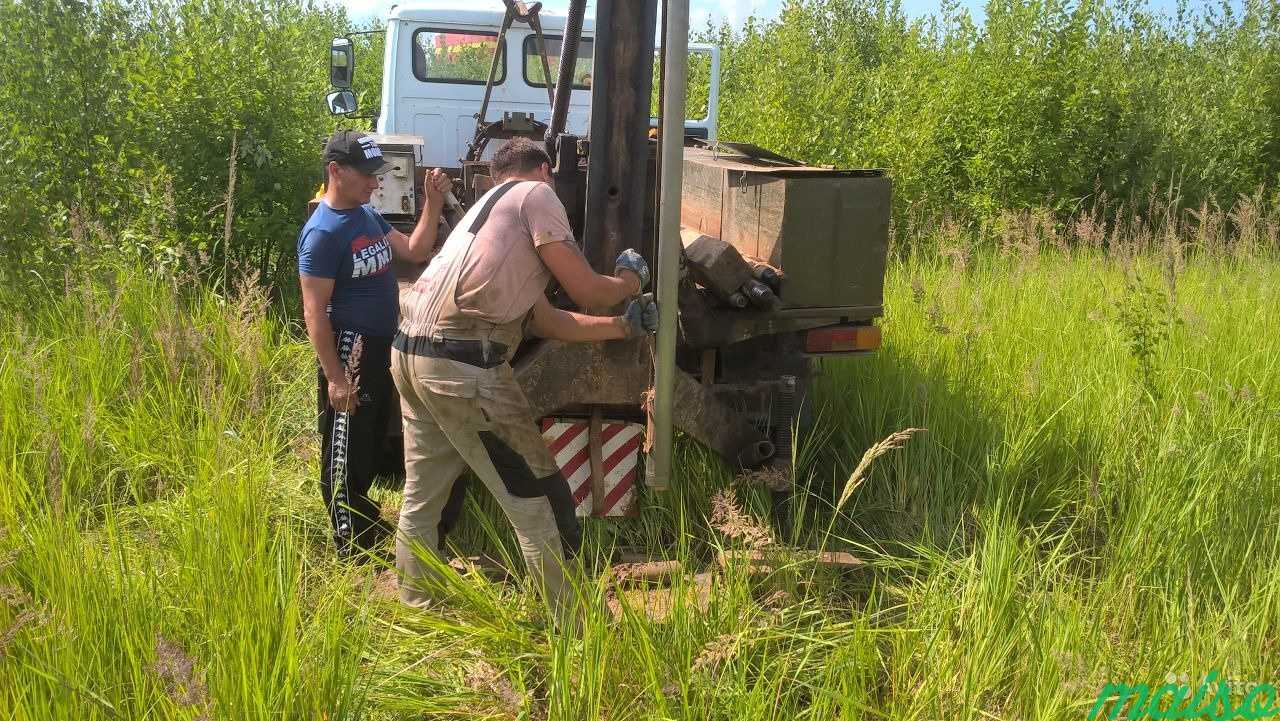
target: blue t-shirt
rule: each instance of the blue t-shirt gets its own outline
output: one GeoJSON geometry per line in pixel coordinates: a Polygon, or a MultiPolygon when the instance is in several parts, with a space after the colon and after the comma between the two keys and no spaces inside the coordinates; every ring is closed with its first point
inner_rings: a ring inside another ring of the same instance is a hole
{"type": "Polygon", "coordinates": [[[376,211],[366,205],[337,211],[322,201],[300,232],[297,246],[299,270],[304,275],[333,279],[335,284],[328,308],[329,318],[335,330],[349,330],[372,336],[393,336],[396,330],[398,319],[398,288],[390,267],[392,253],[387,234],[392,228],[376,211]]]}

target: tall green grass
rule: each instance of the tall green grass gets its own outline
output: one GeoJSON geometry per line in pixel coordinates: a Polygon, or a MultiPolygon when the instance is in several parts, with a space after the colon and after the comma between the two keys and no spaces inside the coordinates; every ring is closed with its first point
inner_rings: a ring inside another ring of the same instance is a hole
{"type": "MultiPolygon", "coordinates": [[[[598,575],[579,574],[580,628],[556,631],[523,585],[442,571],[440,608],[425,614],[399,608],[373,567],[348,568],[332,558],[316,489],[310,355],[303,341],[270,316],[252,283],[222,292],[135,270],[81,277],[27,291],[0,291],[0,453],[0,705],[14,719],[802,718],[1080,719],[1106,680],[1161,683],[1169,672],[1271,680],[1280,620],[1280,586],[1271,570],[1280,538],[1277,264],[1266,257],[1199,254],[1173,262],[1154,253],[1110,257],[1097,250],[1019,252],[1011,251],[912,256],[889,271],[884,349],[871,356],[824,362],[815,397],[815,422],[795,452],[802,496],[791,538],[773,534],[771,547],[853,549],[868,565],[852,572],[818,568],[803,554],[773,554],[771,575],[751,574],[741,561],[719,568],[717,552],[744,546],[741,526],[765,525],[769,496],[690,444],[680,449],[674,490],[648,498],[641,517],[618,525],[590,524],[589,564],[615,546],[638,545],[683,561],[686,571],[671,591],[614,590],[598,575]],[[867,447],[905,426],[928,429],[877,462],[837,515],[831,508],[867,447]]],[[[460,551],[510,549],[510,533],[481,491],[469,500],[460,551]]]]}

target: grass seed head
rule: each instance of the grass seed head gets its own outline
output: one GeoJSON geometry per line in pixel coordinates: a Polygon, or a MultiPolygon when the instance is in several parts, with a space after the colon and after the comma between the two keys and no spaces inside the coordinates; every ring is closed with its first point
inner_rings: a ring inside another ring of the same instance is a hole
{"type": "Polygon", "coordinates": [[[173,702],[183,706],[203,706],[207,703],[208,692],[203,680],[196,669],[196,661],[180,645],[161,636],[157,636],[155,647],[155,659],[149,669],[164,682],[166,693],[173,702]]]}
{"type": "Polygon", "coordinates": [[[702,671],[713,672],[736,655],[737,645],[737,636],[733,634],[724,634],[713,639],[706,644],[695,659],[690,669],[694,674],[702,671]]]}
{"type": "MultiPolygon", "coordinates": [[[[0,556],[0,572],[4,571],[15,564],[20,554],[20,549],[14,548],[0,556]]],[[[0,599],[5,598],[3,594],[3,587],[0,587],[0,599]]],[[[3,541],[3,535],[0,531],[0,541],[3,541]]]]}
{"type": "Polygon", "coordinates": [[[923,284],[919,278],[914,278],[911,283],[911,292],[913,300],[918,304],[922,304],[926,297],[926,292],[923,284]]]}
{"type": "Polygon", "coordinates": [[[908,440],[917,433],[927,431],[922,428],[908,428],[893,433],[872,446],[865,452],[858,465],[848,478],[836,505],[837,512],[845,504],[852,494],[864,481],[871,466],[876,459],[892,450],[902,448],[908,440]]]}
{"type": "Polygon", "coordinates": [[[759,484],[763,485],[771,490],[780,491],[786,490],[792,486],[792,480],[791,475],[785,468],[771,466],[764,467],[745,471],[735,478],[735,483],[751,485],[759,484]]]}
{"type": "Polygon", "coordinates": [[[727,537],[742,541],[747,547],[757,549],[772,545],[772,539],[767,528],[741,509],[733,491],[729,489],[721,489],[712,496],[711,526],[727,537]]]}
{"type": "Polygon", "coordinates": [[[466,675],[466,685],[474,691],[490,694],[502,703],[503,707],[513,716],[517,716],[523,706],[523,699],[503,673],[481,658],[471,665],[466,675]]]}
{"type": "MultiPolygon", "coordinates": [[[[32,599],[30,595],[20,587],[12,585],[0,586],[0,602],[11,608],[21,608],[31,603],[32,599]]],[[[0,564],[0,569],[4,568],[6,564],[0,564]]]]}
{"type": "Polygon", "coordinates": [[[8,650],[23,629],[28,626],[38,623],[42,617],[41,610],[34,608],[26,608],[18,614],[14,620],[4,632],[0,634],[0,659],[8,656],[8,650]]]}
{"type": "Polygon", "coordinates": [[[348,380],[353,390],[358,391],[360,367],[360,363],[363,350],[363,336],[358,336],[353,346],[347,362],[345,371],[348,380]]]}

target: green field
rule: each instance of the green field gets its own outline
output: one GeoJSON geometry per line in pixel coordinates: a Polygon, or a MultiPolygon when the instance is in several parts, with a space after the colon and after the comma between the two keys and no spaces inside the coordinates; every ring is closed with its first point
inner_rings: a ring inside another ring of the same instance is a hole
{"type": "MultiPolygon", "coordinates": [[[[336,562],[318,492],[312,354],[297,323],[295,234],[320,178],[320,142],[335,126],[368,127],[324,113],[328,39],[354,29],[342,8],[301,0],[0,0],[0,167],[9,181],[0,200],[0,720],[703,719],[1086,720],[1106,684],[1195,684],[1212,671],[1233,682],[1280,682],[1280,231],[1280,1],[1176,3],[1167,13],[1137,0],[990,0],[980,24],[954,3],[915,19],[896,0],[788,0],[777,18],[693,30],[722,48],[719,133],[817,164],[886,168],[895,185],[883,349],[873,355],[825,361],[795,453],[795,524],[772,525],[769,493],[687,440],[678,446],[672,490],[644,496],[639,518],[588,524],[577,628],[552,628],[524,576],[509,528],[483,490],[472,493],[457,540],[460,555],[487,554],[515,571],[508,581],[439,568],[440,608],[426,614],[401,608],[385,571],[336,562]],[[639,588],[605,577],[619,550],[638,548],[683,564],[673,588],[639,588]],[[817,550],[852,552],[864,565],[843,571],[814,563],[817,550]],[[769,573],[720,559],[761,552],[769,573]]],[[[378,107],[380,38],[358,35],[361,108],[378,107]]],[[[397,491],[380,488],[384,509],[394,517],[397,491]]]]}
{"type": "MultiPolygon", "coordinates": [[[[387,579],[334,561],[316,488],[310,354],[300,336],[269,316],[251,283],[220,294],[185,280],[129,270],[61,278],[36,290],[0,292],[0,474],[0,708],[11,719],[414,719],[439,717],[561,719],[1083,719],[1107,681],[1161,684],[1168,673],[1273,681],[1280,623],[1280,584],[1272,572],[1280,541],[1280,336],[1280,269],[1268,256],[1226,252],[1188,257],[1037,249],[1011,242],[1007,252],[945,249],[943,253],[896,262],[889,273],[884,348],[873,356],[826,362],[815,400],[816,423],[797,448],[797,480],[806,503],[789,538],[761,530],[768,496],[691,444],[681,446],[673,491],[646,499],[642,517],[619,525],[591,522],[590,559],[615,546],[640,545],[685,563],[686,574],[657,611],[649,593],[614,594],[598,572],[578,575],[583,623],[578,633],[549,630],[536,600],[519,584],[442,571],[438,612],[405,611],[386,595],[387,579]],[[853,550],[868,565],[849,572],[815,567],[806,554],[788,554],[769,575],[750,574],[740,562],[720,570],[716,551],[745,545],[853,550]],[[905,427],[928,429],[879,459],[837,516],[830,509],[865,450],[882,438],[905,427]]],[[[517,559],[507,527],[481,491],[469,503],[460,550],[517,559]]]]}

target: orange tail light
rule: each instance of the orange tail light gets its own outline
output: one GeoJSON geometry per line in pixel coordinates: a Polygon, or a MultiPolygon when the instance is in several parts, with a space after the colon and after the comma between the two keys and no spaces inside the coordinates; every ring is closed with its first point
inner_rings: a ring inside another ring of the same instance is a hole
{"type": "Polygon", "coordinates": [[[881,344],[881,332],[879,327],[872,325],[840,325],[820,328],[808,331],[806,337],[805,352],[810,353],[836,353],[878,350],[881,344]]]}

